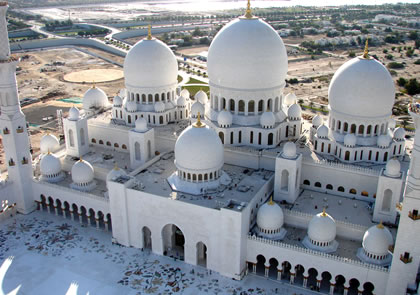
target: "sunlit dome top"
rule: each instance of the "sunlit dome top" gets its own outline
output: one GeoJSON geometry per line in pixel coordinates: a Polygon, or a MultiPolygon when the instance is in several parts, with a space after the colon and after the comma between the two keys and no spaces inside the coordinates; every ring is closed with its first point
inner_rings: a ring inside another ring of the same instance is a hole
{"type": "Polygon", "coordinates": [[[139,117],[135,122],[135,131],[140,132],[144,132],[148,130],[147,123],[146,119],[143,117],[139,117]]]}
{"type": "Polygon", "coordinates": [[[329,133],[329,129],[326,125],[322,125],[318,127],[317,132],[317,136],[322,139],[323,138],[327,138],[329,133]]]}
{"type": "Polygon", "coordinates": [[[296,99],[296,95],[292,92],[290,93],[289,93],[285,96],[284,101],[284,105],[285,103],[288,107],[289,106],[293,104],[296,103],[297,97],[296,99]]]}
{"type": "Polygon", "coordinates": [[[406,132],[404,128],[400,127],[398,127],[394,132],[394,139],[398,141],[401,141],[405,139],[406,132]]]}
{"type": "Polygon", "coordinates": [[[78,161],[73,165],[71,170],[72,180],[75,184],[86,184],[92,182],[94,178],[94,170],[91,164],[88,162],[81,159],[81,160],[78,161]]]}
{"type": "Polygon", "coordinates": [[[242,17],[232,21],[220,30],[213,40],[208,51],[208,73],[210,83],[218,86],[237,89],[266,89],[280,86],[284,83],[288,67],[287,53],[283,42],[278,33],[269,25],[261,19],[253,17],[242,17]]]}
{"type": "Polygon", "coordinates": [[[190,97],[190,93],[185,87],[180,93],[181,96],[187,99],[191,98],[190,97]]]}
{"type": "Polygon", "coordinates": [[[318,214],[313,217],[310,222],[308,228],[308,235],[311,240],[319,242],[330,242],[334,240],[336,236],[336,224],[334,219],[328,214],[324,211],[324,212],[318,214]]]}
{"type": "Polygon", "coordinates": [[[80,113],[79,109],[76,107],[74,106],[70,108],[68,114],[68,119],[72,121],[75,121],[79,119],[80,113]]]}
{"type": "Polygon", "coordinates": [[[228,111],[227,110],[223,110],[218,114],[217,121],[219,126],[221,126],[228,127],[232,125],[233,118],[232,114],[228,111]]]}
{"type": "Polygon", "coordinates": [[[197,92],[194,97],[196,101],[197,101],[204,105],[208,102],[208,97],[206,93],[202,90],[201,90],[197,92]]]}
{"type": "Polygon", "coordinates": [[[116,95],[113,100],[113,105],[116,107],[120,107],[122,104],[122,98],[118,95],[116,95]]]}
{"type": "Polygon", "coordinates": [[[369,228],[364,234],[363,239],[362,245],[365,251],[370,254],[380,256],[387,255],[388,253],[389,246],[393,244],[393,239],[392,235],[388,229],[388,228],[384,226],[380,223],[369,228]]]}
{"type": "Polygon", "coordinates": [[[318,114],[314,116],[312,120],[312,125],[316,128],[322,125],[323,123],[323,118],[319,115],[318,114]]]}
{"type": "Polygon", "coordinates": [[[266,231],[275,231],[279,229],[283,226],[284,220],[284,215],[282,210],[280,206],[271,200],[270,201],[262,205],[258,211],[257,215],[257,219],[256,221],[259,228],[266,231]]]}
{"type": "Polygon", "coordinates": [[[301,108],[299,104],[295,103],[291,105],[288,110],[288,117],[293,120],[293,119],[297,119],[301,118],[301,108]]]}
{"type": "Polygon", "coordinates": [[[177,85],[178,69],[178,64],[175,56],[171,49],[163,42],[150,36],[150,38],[146,38],[136,43],[127,54],[124,63],[124,71],[125,83],[127,87],[142,87],[151,88],[177,85]]]}
{"type": "Polygon", "coordinates": [[[274,113],[270,111],[267,111],[262,114],[260,118],[260,125],[264,128],[273,128],[275,124],[276,119],[274,113]]]}
{"type": "Polygon", "coordinates": [[[57,157],[50,153],[47,154],[43,156],[42,157],[40,163],[40,170],[42,175],[46,176],[50,176],[55,175],[61,172],[61,163],[59,159],[57,157]]]}
{"type": "Polygon", "coordinates": [[[198,101],[195,101],[192,106],[191,109],[191,115],[196,117],[199,114],[197,113],[204,114],[204,109],[205,111],[204,105],[198,101]]]}
{"type": "Polygon", "coordinates": [[[193,173],[200,173],[200,171],[214,172],[220,170],[224,163],[224,151],[222,142],[215,131],[202,123],[198,120],[197,122],[187,128],[181,133],[176,142],[174,152],[175,150],[175,164],[177,168],[183,171],[193,171],[193,173]]]}
{"type": "Polygon", "coordinates": [[[49,152],[55,152],[59,147],[60,146],[59,141],[55,135],[49,133],[45,135],[44,135],[41,140],[40,143],[40,149],[42,154],[45,154],[49,152]]]}
{"type": "Polygon", "coordinates": [[[295,158],[297,154],[296,153],[296,144],[294,142],[288,141],[290,142],[286,142],[283,148],[282,156],[290,159],[295,158]]]}
{"type": "Polygon", "coordinates": [[[400,177],[401,173],[401,166],[400,162],[396,159],[391,159],[387,162],[386,167],[384,173],[386,176],[393,177],[400,177]]]}
{"type": "Polygon", "coordinates": [[[94,86],[87,90],[84,95],[83,98],[83,109],[88,110],[92,108],[99,108],[106,107],[108,104],[108,98],[106,94],[103,90],[99,88],[94,85],[94,86]]]}
{"type": "Polygon", "coordinates": [[[107,177],[107,181],[115,179],[121,176],[127,175],[126,174],[126,172],[122,169],[115,165],[113,169],[108,172],[107,177]]]}
{"type": "Polygon", "coordinates": [[[390,116],[392,113],[392,109],[395,98],[395,89],[393,80],[388,70],[379,62],[372,58],[356,57],[343,64],[335,73],[331,81],[328,94],[330,107],[333,111],[350,116],[372,118],[390,116]]]}

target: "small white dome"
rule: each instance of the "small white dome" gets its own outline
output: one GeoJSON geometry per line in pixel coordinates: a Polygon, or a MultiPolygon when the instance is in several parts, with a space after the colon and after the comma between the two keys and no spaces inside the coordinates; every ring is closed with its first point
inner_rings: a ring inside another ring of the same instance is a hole
{"type": "Polygon", "coordinates": [[[272,112],[265,112],[261,115],[260,120],[260,125],[264,128],[273,128],[275,124],[276,119],[274,113],[272,112]]]}
{"type": "Polygon", "coordinates": [[[215,131],[207,126],[201,127],[197,127],[193,124],[184,130],[177,139],[174,150],[175,152],[175,164],[178,169],[185,171],[193,171],[198,174],[201,171],[211,172],[220,170],[224,163],[224,150],[223,145],[219,137],[215,131]]]}
{"type": "Polygon", "coordinates": [[[386,135],[380,135],[377,140],[377,146],[381,148],[385,148],[389,147],[390,144],[392,140],[391,136],[388,134],[384,134],[386,135]]]}
{"type": "Polygon", "coordinates": [[[198,115],[198,113],[200,113],[202,117],[204,115],[204,111],[205,109],[203,104],[198,101],[195,101],[192,106],[191,109],[191,114],[193,117],[197,117],[198,115]]]}
{"type": "Polygon", "coordinates": [[[344,136],[344,145],[347,147],[355,147],[357,142],[357,138],[353,133],[349,133],[344,136]]]}
{"type": "Polygon", "coordinates": [[[122,98],[118,95],[116,95],[113,100],[113,106],[116,107],[120,107],[122,104],[122,98]]]}
{"type": "Polygon", "coordinates": [[[356,57],[343,64],[335,73],[330,84],[328,94],[329,103],[331,110],[349,116],[358,118],[362,117],[367,118],[378,118],[391,115],[393,106],[395,99],[395,89],[394,82],[387,68],[373,58],[366,59],[361,57],[356,57]]]}
{"type": "Polygon", "coordinates": [[[108,173],[106,179],[107,181],[115,179],[121,176],[125,176],[126,174],[126,172],[122,169],[116,166],[109,172],[108,173]]]}
{"type": "Polygon", "coordinates": [[[279,229],[283,226],[284,222],[284,215],[282,210],[280,206],[271,200],[270,201],[262,205],[258,211],[257,216],[256,222],[258,227],[263,230],[270,231],[275,231],[279,229]]]}
{"type": "Polygon", "coordinates": [[[89,162],[82,160],[78,160],[72,167],[71,171],[72,179],[73,183],[80,185],[81,184],[86,184],[92,182],[94,178],[94,170],[92,166],[89,162]]]}
{"type": "Polygon", "coordinates": [[[312,120],[312,125],[316,128],[317,128],[323,124],[323,118],[319,115],[315,115],[312,120]]]}
{"type": "Polygon", "coordinates": [[[59,141],[55,135],[49,133],[45,135],[44,135],[41,140],[40,143],[40,149],[42,154],[45,154],[49,152],[55,152],[59,147],[60,146],[59,141]]]}
{"type": "Polygon", "coordinates": [[[282,156],[290,159],[295,158],[297,154],[296,153],[296,146],[294,142],[288,141],[290,142],[286,142],[283,148],[282,156]]]}
{"type": "Polygon", "coordinates": [[[106,107],[108,104],[108,98],[105,92],[101,89],[94,86],[92,88],[88,89],[85,93],[83,97],[83,109],[88,110],[92,108],[97,108],[106,107]]]}
{"type": "Polygon", "coordinates": [[[328,214],[323,212],[314,216],[311,220],[308,227],[308,236],[312,241],[321,242],[330,242],[335,240],[336,234],[336,225],[335,220],[328,214]]]}
{"type": "Polygon", "coordinates": [[[181,96],[187,99],[191,98],[190,97],[190,92],[186,89],[184,88],[180,93],[181,96]]]}
{"type": "Polygon", "coordinates": [[[289,106],[296,103],[297,98],[295,94],[293,93],[289,93],[285,96],[284,100],[284,104],[288,106],[289,106]]]}
{"type": "Polygon", "coordinates": [[[42,175],[45,176],[50,176],[58,174],[61,172],[61,163],[60,161],[57,157],[50,153],[47,154],[42,156],[40,163],[40,170],[42,175]]]}
{"type": "Polygon", "coordinates": [[[393,239],[392,235],[388,229],[384,226],[382,224],[378,224],[369,228],[365,233],[363,237],[363,241],[362,244],[363,248],[366,252],[370,254],[379,256],[383,256],[388,254],[388,249],[390,245],[393,245],[393,239]]]}
{"type": "Polygon", "coordinates": [[[137,110],[137,103],[134,101],[128,101],[125,106],[125,107],[128,113],[129,112],[136,112],[137,110]]]}
{"type": "Polygon", "coordinates": [[[165,110],[165,104],[161,101],[159,101],[154,104],[154,108],[155,112],[159,112],[158,113],[166,111],[165,110]]]}
{"type": "Polygon", "coordinates": [[[130,49],[125,58],[124,63],[124,72],[125,84],[128,89],[133,88],[138,88],[142,87],[149,88],[155,88],[173,86],[177,85],[178,67],[177,59],[171,49],[164,43],[157,39],[154,38],[151,40],[144,39],[138,42],[130,49]]]}
{"type": "Polygon", "coordinates": [[[208,102],[208,97],[206,93],[202,90],[201,90],[197,92],[194,97],[196,101],[197,101],[204,105],[208,102]]]}
{"type": "Polygon", "coordinates": [[[146,119],[142,117],[139,117],[135,122],[135,131],[140,132],[146,132],[148,130],[147,123],[146,119]]]}
{"type": "Polygon", "coordinates": [[[79,119],[80,115],[79,109],[76,107],[74,106],[70,108],[68,114],[68,119],[72,121],[77,121],[79,119]]]}
{"type": "Polygon", "coordinates": [[[387,162],[384,173],[386,176],[393,177],[400,177],[401,173],[401,166],[400,162],[396,159],[391,159],[387,162]]]}
{"type": "Polygon", "coordinates": [[[404,128],[400,127],[398,127],[394,132],[394,139],[398,141],[401,141],[405,139],[406,132],[404,128]]]}
{"type": "Polygon", "coordinates": [[[224,127],[230,127],[232,124],[233,118],[231,113],[230,112],[226,110],[222,110],[218,115],[217,120],[219,127],[223,126],[224,127]]]}
{"type": "Polygon", "coordinates": [[[318,127],[317,132],[317,137],[323,139],[328,138],[329,133],[329,129],[326,125],[322,125],[318,127]]]}
{"type": "Polygon", "coordinates": [[[301,109],[300,105],[295,103],[290,106],[288,110],[288,115],[289,119],[294,120],[300,119],[301,117],[301,109]]]}
{"type": "Polygon", "coordinates": [[[127,90],[125,89],[120,89],[119,94],[118,94],[122,99],[126,97],[126,94],[127,90]]]}
{"type": "Polygon", "coordinates": [[[187,103],[186,98],[183,96],[179,96],[179,97],[176,102],[178,107],[185,107],[187,103]]]}

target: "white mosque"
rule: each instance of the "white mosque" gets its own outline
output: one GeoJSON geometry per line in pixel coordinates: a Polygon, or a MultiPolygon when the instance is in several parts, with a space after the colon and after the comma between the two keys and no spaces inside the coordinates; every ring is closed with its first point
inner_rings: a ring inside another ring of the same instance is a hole
{"type": "MultiPolygon", "coordinates": [[[[327,121],[316,115],[310,124],[304,121],[295,95],[283,93],[288,66],[287,53],[281,37],[266,22],[252,15],[249,5],[245,15],[227,24],[214,39],[208,52],[209,95],[200,90],[193,99],[187,90],[180,91],[177,80],[178,70],[176,57],[165,44],[149,35],[130,49],[124,64],[125,86],[109,105],[106,93],[96,86],[85,92],[82,110],[72,107],[64,121],[65,146],[60,144],[55,136],[48,134],[41,139],[41,157],[32,160],[25,117],[20,108],[15,71],[18,61],[10,54],[6,18],[7,3],[0,6],[0,127],[8,168],[8,176],[0,185],[0,199],[14,203],[19,213],[27,214],[37,209],[52,212],[65,218],[112,231],[113,242],[129,247],[148,249],[155,254],[175,256],[189,264],[201,266],[237,280],[252,273],[329,294],[406,294],[407,290],[417,291],[416,279],[420,260],[420,223],[420,132],[416,133],[411,158],[406,154],[404,129],[396,127],[391,115],[395,94],[394,83],[385,67],[366,53],[344,63],[334,75],[329,88],[329,116],[327,121]]],[[[410,109],[416,128],[420,131],[420,113],[418,104],[411,104],[410,109]]]]}

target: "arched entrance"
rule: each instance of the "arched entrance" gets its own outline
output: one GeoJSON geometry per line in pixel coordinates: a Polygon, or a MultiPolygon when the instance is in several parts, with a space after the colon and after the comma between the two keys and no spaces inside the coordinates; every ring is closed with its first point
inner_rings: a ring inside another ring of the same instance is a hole
{"type": "Polygon", "coordinates": [[[258,255],[257,257],[256,274],[263,276],[265,276],[265,264],[266,260],[264,256],[262,255],[258,255]]]}
{"type": "Polygon", "coordinates": [[[152,249],[152,245],[151,232],[149,228],[145,226],[144,226],[142,230],[143,238],[143,249],[147,249],[151,250],[152,249]]]}
{"type": "Polygon", "coordinates": [[[269,261],[269,271],[268,276],[272,279],[276,280],[278,275],[278,267],[279,263],[278,262],[275,258],[271,258],[269,261]]]}
{"type": "Polygon", "coordinates": [[[180,228],[173,224],[169,224],[164,226],[162,230],[163,251],[164,255],[174,257],[184,261],[184,250],[185,238],[183,233],[180,228]]]}
{"type": "Polygon", "coordinates": [[[196,264],[204,267],[207,267],[207,249],[206,245],[202,242],[198,242],[196,246],[197,260],[196,264]]]}

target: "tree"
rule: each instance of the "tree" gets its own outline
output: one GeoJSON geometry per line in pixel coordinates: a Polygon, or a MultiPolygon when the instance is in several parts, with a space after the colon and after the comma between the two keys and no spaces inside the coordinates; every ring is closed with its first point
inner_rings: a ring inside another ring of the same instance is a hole
{"type": "Polygon", "coordinates": [[[403,87],[406,85],[407,81],[405,78],[401,77],[397,80],[397,82],[398,86],[403,87]]]}
{"type": "Polygon", "coordinates": [[[410,31],[409,35],[408,33],[408,38],[411,40],[418,40],[419,38],[418,32],[416,31],[410,31]]]}
{"type": "Polygon", "coordinates": [[[407,92],[407,94],[412,95],[419,94],[420,92],[420,83],[415,79],[417,78],[412,78],[414,79],[410,79],[405,85],[405,88],[407,92]]]}

